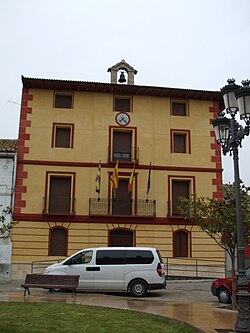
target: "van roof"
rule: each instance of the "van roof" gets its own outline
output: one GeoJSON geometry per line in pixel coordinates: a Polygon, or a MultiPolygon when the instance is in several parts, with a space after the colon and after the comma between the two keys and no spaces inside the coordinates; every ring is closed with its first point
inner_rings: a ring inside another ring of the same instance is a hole
{"type": "Polygon", "coordinates": [[[98,250],[157,250],[156,248],[148,247],[95,247],[93,248],[89,248],[83,249],[80,251],[85,250],[95,250],[93,249],[98,250]]]}

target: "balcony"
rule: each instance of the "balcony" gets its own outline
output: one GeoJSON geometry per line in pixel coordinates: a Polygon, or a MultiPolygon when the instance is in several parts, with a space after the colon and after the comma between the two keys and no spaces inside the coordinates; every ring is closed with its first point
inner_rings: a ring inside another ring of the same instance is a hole
{"type": "Polygon", "coordinates": [[[105,216],[112,215],[124,215],[137,216],[141,216],[156,217],[156,200],[141,200],[131,201],[130,205],[126,204],[126,207],[121,207],[120,211],[116,206],[115,208],[116,202],[114,199],[102,198],[99,200],[96,198],[89,198],[89,215],[94,215],[92,216],[101,215],[105,216]]]}
{"type": "Polygon", "coordinates": [[[67,196],[63,195],[58,195],[56,196],[58,197],[54,198],[48,196],[43,198],[43,209],[42,213],[44,214],[63,215],[74,215],[75,213],[75,198],[71,198],[67,196]]]}
{"type": "Polygon", "coordinates": [[[125,148],[121,146],[112,147],[114,146],[109,146],[108,149],[108,161],[110,162],[114,161],[125,162],[130,162],[137,163],[139,159],[139,149],[140,148],[136,147],[125,148]]]}

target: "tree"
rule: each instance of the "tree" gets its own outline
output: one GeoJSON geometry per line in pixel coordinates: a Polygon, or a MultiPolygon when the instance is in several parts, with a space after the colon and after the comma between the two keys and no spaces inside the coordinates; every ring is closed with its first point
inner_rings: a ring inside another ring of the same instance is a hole
{"type": "MultiPolygon", "coordinates": [[[[7,222],[7,216],[10,216],[10,218],[12,214],[11,208],[10,207],[6,207],[2,209],[2,211],[0,215],[0,238],[8,238],[10,235],[11,231],[13,227],[16,222],[14,222],[13,223],[12,218],[10,220],[10,222],[7,222]]],[[[1,205],[0,205],[1,208],[3,206],[1,205]]]]}
{"type": "MultiPolygon", "coordinates": [[[[204,231],[222,248],[228,253],[231,260],[232,268],[231,267],[232,285],[232,308],[236,310],[236,279],[235,264],[237,256],[237,236],[236,213],[236,204],[235,185],[230,183],[222,186],[224,199],[220,200],[213,198],[198,197],[195,195],[190,198],[180,198],[180,205],[178,208],[181,215],[197,224],[204,231]]],[[[246,244],[249,244],[250,240],[250,210],[248,193],[250,188],[241,183],[241,203],[243,223],[243,231],[246,244]]]]}

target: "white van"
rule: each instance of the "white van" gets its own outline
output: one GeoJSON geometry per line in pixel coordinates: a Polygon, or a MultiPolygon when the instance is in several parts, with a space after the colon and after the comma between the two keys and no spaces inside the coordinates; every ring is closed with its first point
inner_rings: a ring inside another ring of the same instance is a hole
{"type": "Polygon", "coordinates": [[[129,291],[132,296],[137,297],[142,297],[150,290],[162,289],[166,288],[165,274],[162,259],[159,251],[155,248],[123,247],[107,247],[105,248],[92,248],[84,249],[76,253],[59,263],[53,264],[45,269],[44,274],[57,274],[80,275],[79,284],[79,289],[94,291],[129,291]]]}

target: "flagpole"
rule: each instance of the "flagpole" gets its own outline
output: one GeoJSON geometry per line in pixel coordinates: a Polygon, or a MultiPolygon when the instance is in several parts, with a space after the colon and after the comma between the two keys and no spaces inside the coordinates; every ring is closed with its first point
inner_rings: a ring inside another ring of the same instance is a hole
{"type": "Polygon", "coordinates": [[[99,168],[98,166],[99,172],[99,178],[100,176],[99,182],[99,186],[98,197],[98,201],[100,201],[100,193],[101,189],[100,185],[101,187],[100,181],[101,183],[101,160],[99,160],[99,168]]]}

